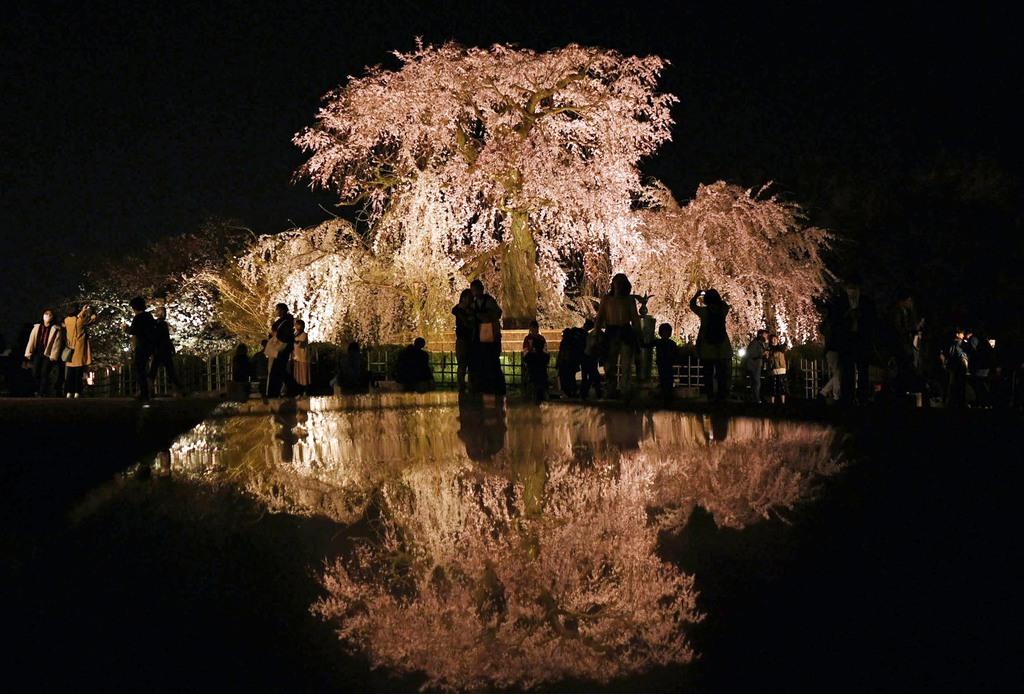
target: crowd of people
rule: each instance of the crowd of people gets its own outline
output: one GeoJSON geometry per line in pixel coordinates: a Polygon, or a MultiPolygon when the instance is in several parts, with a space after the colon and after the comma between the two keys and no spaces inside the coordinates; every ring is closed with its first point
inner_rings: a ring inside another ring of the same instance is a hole
{"type": "MultiPolygon", "coordinates": [[[[933,360],[928,358],[924,338],[925,323],[908,291],[884,315],[856,276],[851,276],[819,307],[826,369],[817,397],[824,402],[865,403],[877,397],[879,390],[912,398],[920,406],[926,397],[938,395],[948,407],[963,407],[970,401],[974,407],[992,407],[999,368],[994,341],[982,329],[954,329],[933,360]]],[[[565,398],[625,398],[634,392],[634,374],[646,380],[652,365],[656,371],[657,393],[667,402],[673,398],[683,351],[668,322],[656,327],[646,312],[646,297],[634,296],[629,279],[622,272],[613,276],[608,293],[602,297],[592,320],[563,329],[554,367],[558,389],[565,398]]],[[[82,395],[84,374],[93,361],[90,329],[98,317],[89,305],[75,305],[60,322],[49,308],[29,332],[22,365],[31,372],[36,395],[76,398],[82,395]]],[[[278,303],[261,350],[251,360],[247,345],[239,344],[233,357],[229,392],[236,398],[248,398],[251,381],[265,382],[265,397],[295,396],[309,393],[312,383],[309,340],[304,321],[293,316],[285,303],[278,303]]],[[[463,290],[451,311],[455,322],[456,381],[460,393],[505,394],[507,385],[502,367],[502,309],[478,278],[463,290]]],[[[723,401],[732,397],[734,352],[727,327],[730,306],[714,287],[696,291],[688,305],[700,322],[692,353],[702,366],[703,393],[710,401],[723,401]]],[[[131,366],[139,400],[149,400],[161,369],[177,394],[185,392],[175,369],[175,350],[162,305],[150,311],[141,296],[129,301],[133,316],[126,330],[131,342],[131,366]]],[[[789,346],[783,337],[763,327],[738,354],[748,400],[754,403],[785,404],[790,394],[789,346]]],[[[552,385],[548,379],[551,355],[537,320],[533,320],[520,348],[525,393],[537,402],[548,399],[552,385]]],[[[424,338],[419,337],[396,354],[391,376],[404,391],[422,391],[434,388],[434,374],[424,338]]],[[[333,384],[343,393],[366,392],[371,382],[366,353],[355,341],[339,356],[333,384]]]]}

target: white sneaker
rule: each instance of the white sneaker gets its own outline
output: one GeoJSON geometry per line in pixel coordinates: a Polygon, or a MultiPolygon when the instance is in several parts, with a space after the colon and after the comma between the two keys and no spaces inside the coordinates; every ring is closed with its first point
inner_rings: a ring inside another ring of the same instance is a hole
{"type": "Polygon", "coordinates": [[[67,393],[65,397],[67,398],[65,399],[69,399],[73,396],[72,395],[71,393],[67,393]]]}
{"type": "Polygon", "coordinates": [[[75,393],[74,396],[75,399],[77,399],[81,396],[80,395],[79,393],[75,393]]]}

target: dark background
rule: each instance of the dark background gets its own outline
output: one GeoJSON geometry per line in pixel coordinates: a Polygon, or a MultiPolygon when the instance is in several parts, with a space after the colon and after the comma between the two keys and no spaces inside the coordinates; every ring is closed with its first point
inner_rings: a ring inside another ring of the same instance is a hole
{"type": "Polygon", "coordinates": [[[833,2],[820,9],[766,4],[746,9],[716,3],[689,9],[669,3],[595,10],[594,3],[434,3],[395,1],[259,7],[252,3],[171,3],[147,7],[90,4],[56,9],[26,3],[3,22],[3,116],[0,182],[4,249],[0,256],[0,330],[10,336],[45,305],[71,293],[89,267],[140,249],[153,240],[196,229],[208,215],[236,218],[262,234],[322,220],[332,197],[290,182],[303,156],[290,142],[292,134],[312,122],[321,95],[372,63],[394,64],[387,51],[412,48],[415,35],[435,44],[451,39],[476,46],[506,41],[541,50],[574,42],[607,46],[628,53],[655,53],[672,60],[662,87],[680,97],[673,140],[643,169],[668,183],[682,201],[691,197],[697,183],[724,179],[752,187],[773,179],[781,192],[806,205],[812,219],[843,236],[834,265],[839,272],[860,271],[880,295],[911,286],[937,325],[983,319],[1006,334],[1020,331],[1022,231],[1019,113],[1011,106],[1020,95],[1020,19],[1012,10],[971,6],[955,12],[932,5],[867,9],[833,2]]]}

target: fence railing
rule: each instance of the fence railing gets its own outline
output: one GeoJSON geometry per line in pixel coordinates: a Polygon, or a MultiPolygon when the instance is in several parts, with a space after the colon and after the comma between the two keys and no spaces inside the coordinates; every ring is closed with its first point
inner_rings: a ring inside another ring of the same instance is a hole
{"type": "MultiPolygon", "coordinates": [[[[181,356],[175,358],[176,373],[185,391],[192,392],[216,392],[226,388],[232,377],[232,353],[228,352],[205,358],[181,356]]],[[[101,397],[129,396],[137,391],[136,379],[130,362],[113,366],[96,368],[86,373],[88,395],[101,397]]],[[[799,359],[790,364],[789,381],[791,396],[814,399],[827,377],[824,364],[821,360],[799,359]]],[[[436,386],[443,388],[454,388],[457,384],[457,359],[453,351],[436,351],[429,354],[436,386]]],[[[674,383],[675,387],[698,390],[705,384],[704,366],[698,356],[688,356],[674,367],[674,383]]],[[[371,348],[366,351],[369,372],[374,380],[387,380],[391,377],[397,352],[394,348],[371,348]]],[[[310,350],[313,383],[325,387],[335,373],[334,350],[320,350],[315,344],[310,350]]],[[[514,387],[523,385],[525,372],[522,355],[519,351],[506,351],[499,358],[507,385],[514,387]]],[[[732,371],[732,394],[742,397],[750,391],[749,374],[735,358],[732,371]]],[[[160,369],[154,384],[154,395],[171,395],[173,387],[165,370],[160,369]]],[[[556,352],[552,352],[548,369],[551,386],[557,388],[556,352]]],[[[252,379],[256,384],[254,390],[261,390],[266,378],[266,373],[254,373],[252,379]]]]}

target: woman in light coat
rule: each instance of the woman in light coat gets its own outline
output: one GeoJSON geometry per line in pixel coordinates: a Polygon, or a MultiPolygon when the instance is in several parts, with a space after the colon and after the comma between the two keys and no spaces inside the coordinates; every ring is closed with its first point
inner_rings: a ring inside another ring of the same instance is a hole
{"type": "Polygon", "coordinates": [[[71,314],[64,319],[65,340],[66,348],[71,349],[72,353],[66,363],[66,389],[68,398],[77,398],[81,395],[84,368],[91,364],[91,348],[88,327],[97,320],[89,305],[84,305],[77,311],[73,308],[71,314]]]}
{"type": "Polygon", "coordinates": [[[308,340],[304,321],[296,319],[295,324],[296,331],[292,356],[292,376],[304,395],[308,390],[310,379],[310,372],[308,340]]]}

